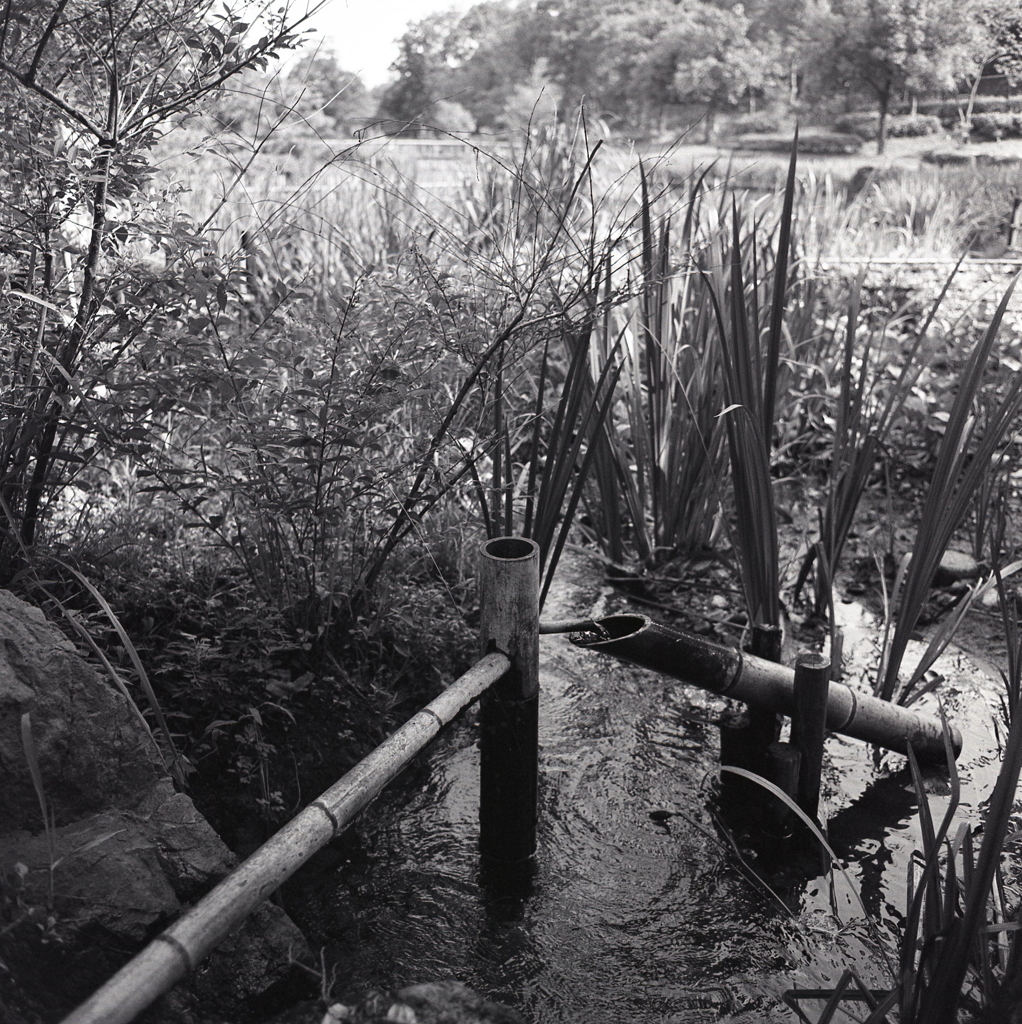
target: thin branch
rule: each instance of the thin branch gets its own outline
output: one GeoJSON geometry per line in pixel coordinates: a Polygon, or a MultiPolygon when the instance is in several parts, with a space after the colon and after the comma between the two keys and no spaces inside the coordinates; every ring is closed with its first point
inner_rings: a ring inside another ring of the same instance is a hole
{"type": "Polygon", "coordinates": [[[27,72],[27,79],[25,84],[33,83],[45,50],[49,43],[66,6],[69,0],[59,0],[56,8],[40,39],[31,63],[27,72]]]}
{"type": "Polygon", "coordinates": [[[0,58],[0,72],[6,72],[23,86],[31,90],[55,106],[71,119],[83,127],[99,141],[105,140],[105,133],[92,120],[41,84],[27,77],[25,73],[20,72],[4,60],[0,58]]]}

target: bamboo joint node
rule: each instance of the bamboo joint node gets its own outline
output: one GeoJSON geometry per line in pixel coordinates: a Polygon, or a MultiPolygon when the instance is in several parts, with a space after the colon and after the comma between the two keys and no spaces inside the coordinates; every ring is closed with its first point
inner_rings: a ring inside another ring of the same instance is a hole
{"type": "Polygon", "coordinates": [[[162,933],[152,941],[161,941],[167,944],[177,954],[184,964],[187,973],[194,971],[195,965],[187,949],[180,941],[170,934],[162,933]]]}
{"type": "Polygon", "coordinates": [[[330,822],[332,826],[334,837],[340,834],[342,827],[338,819],[327,805],[322,800],[318,800],[308,805],[323,812],[330,822]]]}
{"type": "Polygon", "coordinates": [[[834,728],[837,730],[843,729],[849,726],[855,719],[858,712],[858,699],[855,691],[852,687],[845,685],[851,699],[851,705],[849,714],[845,722],[834,728]]]}
{"type": "Polygon", "coordinates": [[[421,713],[432,718],[436,722],[438,729],[442,729],[446,726],[444,722],[431,708],[427,707],[422,709],[421,713]]]}

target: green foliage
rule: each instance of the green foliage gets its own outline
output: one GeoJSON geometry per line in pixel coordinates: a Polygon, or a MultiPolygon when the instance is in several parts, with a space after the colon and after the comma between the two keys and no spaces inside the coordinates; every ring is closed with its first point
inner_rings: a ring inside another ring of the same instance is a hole
{"type": "MultiPolygon", "coordinates": [[[[945,127],[951,127],[959,122],[970,101],[969,96],[961,96],[956,99],[948,100],[921,100],[918,104],[919,113],[929,114],[938,117],[945,127]]],[[[1022,98],[1003,96],[976,95],[972,100],[972,113],[1012,113],[1022,111],[1022,98]]]]}
{"type": "Polygon", "coordinates": [[[303,56],[287,72],[287,86],[290,93],[288,107],[304,121],[317,129],[323,121],[325,129],[338,134],[347,135],[370,119],[375,110],[375,104],[358,75],[347,71],[340,66],[336,54],[328,48],[319,47],[303,56]]]}
{"type": "Polygon", "coordinates": [[[1007,138],[1013,139],[1022,137],[1022,114],[1001,112],[974,114],[971,121],[971,134],[979,141],[995,141],[1007,138]]]}
{"type": "Polygon", "coordinates": [[[762,91],[769,84],[770,68],[769,55],[762,45],[754,45],[748,36],[752,26],[740,7],[728,11],[703,3],[684,8],[687,17],[676,19],[657,41],[657,61],[673,66],[670,89],[675,101],[705,103],[711,112],[732,107],[746,94],[762,91]]]}
{"type": "Polygon", "coordinates": [[[766,258],[768,249],[758,237],[763,226],[754,222],[743,231],[736,200],[732,200],[730,252],[723,248],[703,272],[719,328],[725,406],[721,413],[726,425],[734,504],[733,545],[750,623],[754,626],[780,626],[780,597],[779,546],[771,467],[782,341],[795,350],[800,340],[792,329],[791,314],[796,304],[797,274],[789,274],[796,181],[795,174],[799,138],[796,131],[782,207],[776,226],[776,248],[769,263],[766,258]]]}
{"type": "Polygon", "coordinates": [[[745,134],[779,134],[783,132],[786,126],[783,118],[776,115],[763,113],[738,116],[730,118],[728,124],[728,133],[737,136],[745,134]]]}
{"type": "Polygon", "coordinates": [[[719,337],[711,309],[704,300],[687,250],[702,251],[711,247],[718,212],[706,199],[702,178],[696,181],[689,194],[680,243],[675,241],[670,214],[655,218],[655,201],[643,168],[638,259],[639,276],[633,297],[606,310],[598,335],[600,364],[618,354],[621,366],[620,409],[616,420],[609,422],[596,443],[593,472],[594,498],[585,506],[597,539],[613,562],[621,564],[631,553],[651,569],[677,556],[703,551],[711,544],[721,502],[721,483],[725,474],[724,427],[718,415],[722,402],[719,337]]]}
{"type": "MultiPolygon", "coordinates": [[[[857,136],[840,132],[830,132],[817,129],[800,130],[799,145],[800,152],[809,155],[844,155],[858,153],[862,146],[862,141],[857,136]]],[[[792,135],[763,133],[741,136],[736,142],[737,148],[754,152],[766,152],[785,153],[790,150],[792,135]]]]}
{"type": "MultiPolygon", "coordinates": [[[[943,127],[940,118],[932,114],[893,114],[888,116],[886,127],[888,137],[918,137],[942,133],[943,127]]],[[[859,112],[842,116],[834,124],[836,131],[853,133],[865,140],[875,140],[879,137],[880,125],[880,116],[875,112],[859,112]]]]}
{"type": "Polygon", "coordinates": [[[899,686],[899,671],[911,634],[915,630],[925,600],[940,561],[955,531],[964,519],[975,492],[987,475],[1004,437],[1022,408],[1022,373],[1015,373],[1004,394],[988,412],[981,432],[973,406],[980,392],[984,371],[1015,284],[1016,278],[1006,292],[984,336],[977,342],[959,379],[955,399],[945,428],[900,597],[896,628],[889,648],[885,652],[875,687],[878,697],[904,704],[913,700],[916,677],[899,686]]]}
{"type": "Polygon", "coordinates": [[[468,58],[472,42],[461,29],[460,16],[454,10],[433,14],[410,26],[399,41],[399,54],[391,68],[396,77],[383,94],[379,110],[380,116],[392,119],[407,134],[416,135],[434,125],[445,130],[465,130],[474,127],[468,120],[452,124],[450,110],[438,109],[438,104],[457,105],[448,94],[447,70],[468,58]],[[438,122],[446,117],[446,124],[438,122]]]}
{"type": "Polygon", "coordinates": [[[860,314],[865,271],[861,272],[850,288],[845,338],[840,366],[834,366],[827,390],[836,393],[830,417],[833,424],[833,442],[829,453],[824,503],[819,515],[819,537],[804,559],[795,588],[796,599],[815,558],[816,572],[814,615],[829,616],[833,645],[836,625],[833,620],[833,581],[879,451],[886,445],[891,431],[900,416],[932,353],[928,332],[958,268],[956,266],[909,345],[893,384],[884,384],[893,371],[890,351],[884,352],[884,345],[891,323],[885,321],[879,329],[865,330],[860,314]],[[870,365],[879,358],[880,366],[870,365]]]}
{"type": "Polygon", "coordinates": [[[835,82],[844,87],[846,83],[869,92],[877,102],[879,129],[877,133],[878,151],[882,152],[886,135],[886,121],[894,99],[907,89],[916,92],[939,89],[952,89],[958,80],[970,75],[982,66],[990,46],[989,34],[979,17],[982,0],[940,0],[921,6],[909,0],[836,0],[833,9],[835,17],[832,65],[836,70],[835,82]]]}
{"type": "Polygon", "coordinates": [[[5,338],[4,414],[0,431],[0,578],[9,582],[25,550],[32,550],[46,503],[100,448],[130,450],[139,439],[98,418],[95,398],[108,373],[161,313],[160,280],[174,277],[141,253],[189,244],[181,223],[153,223],[145,190],[150,175],[149,152],[161,131],[232,77],[260,64],[297,39],[286,8],[254,26],[229,9],[215,10],[204,0],[168,0],[143,6],[107,5],[68,10],[64,3],[8,8],[0,21],[0,80],[4,81],[2,128],[5,162],[17,171],[3,177],[3,270],[9,286],[2,300],[10,329],[5,338]]]}

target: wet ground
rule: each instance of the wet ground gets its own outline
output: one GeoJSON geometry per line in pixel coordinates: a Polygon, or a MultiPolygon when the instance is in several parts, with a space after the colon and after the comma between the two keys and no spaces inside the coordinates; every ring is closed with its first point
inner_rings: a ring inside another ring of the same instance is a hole
{"type": "MultiPolygon", "coordinates": [[[[897,932],[905,907],[908,864],[918,839],[915,795],[904,759],[837,736],[828,739],[823,791],[831,838],[852,883],[837,870],[820,874],[811,855],[773,854],[739,838],[734,847],[715,816],[718,697],[572,647],[564,637],[542,638],[540,836],[534,877],[521,880],[516,897],[497,899],[478,879],[477,832],[478,753],[471,721],[458,723],[366,814],[364,823],[336,847],[333,859],[309,868],[286,892],[286,906],[312,941],[324,944],[324,965],[338,995],[450,977],[523,1010],[537,1024],[615,1022],[650,1024],[793,1020],[780,998],[791,988],[827,988],[851,965],[871,987],[888,988],[897,932]]],[[[984,666],[957,649],[937,665],[946,679],[939,690],[949,717],[963,731],[961,820],[975,820],[996,776],[997,681],[984,666]]],[[[568,563],[543,612],[546,619],[602,613],[609,593],[600,568],[577,556],[568,563]]],[[[840,604],[850,682],[876,662],[876,623],[859,604],[840,604]]],[[[939,819],[948,801],[946,780],[935,772],[927,779],[933,813],[939,819]]],[[[936,697],[929,696],[921,708],[936,713],[936,697]]]]}

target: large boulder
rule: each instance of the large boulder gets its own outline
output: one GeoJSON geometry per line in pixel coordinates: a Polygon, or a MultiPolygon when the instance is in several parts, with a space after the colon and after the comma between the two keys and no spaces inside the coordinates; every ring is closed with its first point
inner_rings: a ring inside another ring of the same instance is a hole
{"type": "Polygon", "coordinates": [[[0,591],[0,828],[39,830],[40,810],[22,740],[21,714],[30,712],[32,734],[49,809],[59,827],[101,810],[133,806],[165,773],[157,749],[143,724],[122,696],[79,657],[72,644],[47,622],[42,613],[5,591],[0,591]]]}
{"type": "MultiPolygon", "coordinates": [[[[152,736],[128,700],[80,658],[73,646],[37,610],[0,590],[0,959],[10,975],[0,987],[0,1017],[5,1021],[58,1019],[228,872],[237,860],[185,794],[176,791],[152,736]],[[32,771],[37,770],[52,821],[45,829],[32,771]],[[35,755],[26,753],[21,726],[27,712],[35,755]]],[[[266,904],[211,957],[188,985],[200,1004],[221,1014],[234,1002],[254,997],[277,982],[307,950],[301,933],[279,908],[266,904]]]]}

